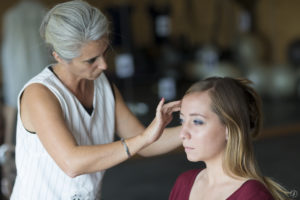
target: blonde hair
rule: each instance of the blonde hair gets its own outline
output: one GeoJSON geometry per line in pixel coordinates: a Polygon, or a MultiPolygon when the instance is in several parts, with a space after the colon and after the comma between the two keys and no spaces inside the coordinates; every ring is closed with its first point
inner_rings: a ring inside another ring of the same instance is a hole
{"type": "Polygon", "coordinates": [[[211,99],[211,108],[213,112],[217,114],[222,123],[228,128],[228,138],[224,157],[223,158],[223,167],[225,172],[229,175],[235,177],[243,177],[257,180],[264,184],[276,200],[286,200],[291,198],[293,192],[288,191],[282,186],[268,177],[263,176],[259,169],[255,158],[252,144],[252,140],[259,135],[262,125],[262,120],[261,101],[259,96],[250,85],[250,81],[246,79],[237,79],[226,77],[211,77],[193,84],[187,91],[185,95],[196,92],[201,92],[208,91],[211,99]]]}

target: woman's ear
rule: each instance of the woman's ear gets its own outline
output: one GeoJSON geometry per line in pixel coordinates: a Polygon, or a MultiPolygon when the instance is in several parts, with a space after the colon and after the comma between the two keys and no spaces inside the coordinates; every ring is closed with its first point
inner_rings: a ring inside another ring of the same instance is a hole
{"type": "Polygon", "coordinates": [[[54,52],[53,50],[52,54],[55,60],[59,63],[63,63],[65,61],[61,58],[60,57],[55,51],[54,52]]]}

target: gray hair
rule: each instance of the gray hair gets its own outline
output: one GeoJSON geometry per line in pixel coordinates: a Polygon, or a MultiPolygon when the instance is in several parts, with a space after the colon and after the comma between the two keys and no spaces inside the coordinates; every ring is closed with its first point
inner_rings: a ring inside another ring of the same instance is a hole
{"type": "Polygon", "coordinates": [[[58,4],[49,11],[44,18],[41,25],[40,30],[41,37],[42,37],[48,46],[54,51],[63,59],[69,62],[74,58],[80,56],[80,50],[82,45],[90,41],[98,40],[103,36],[109,32],[108,24],[108,20],[100,10],[90,5],[86,2],[79,0],[75,0],[67,2],[58,4]]]}

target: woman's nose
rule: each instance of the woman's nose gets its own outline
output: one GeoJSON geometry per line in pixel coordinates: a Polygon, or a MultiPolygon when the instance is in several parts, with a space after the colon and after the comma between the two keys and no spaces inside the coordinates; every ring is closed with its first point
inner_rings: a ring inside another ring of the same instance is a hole
{"type": "Polygon", "coordinates": [[[188,127],[186,125],[182,125],[180,132],[180,137],[182,140],[187,139],[191,138],[190,137],[190,134],[188,130],[188,127]]]}
{"type": "Polygon", "coordinates": [[[97,67],[103,70],[106,70],[107,69],[107,65],[106,61],[104,57],[100,57],[98,60],[97,67]]]}

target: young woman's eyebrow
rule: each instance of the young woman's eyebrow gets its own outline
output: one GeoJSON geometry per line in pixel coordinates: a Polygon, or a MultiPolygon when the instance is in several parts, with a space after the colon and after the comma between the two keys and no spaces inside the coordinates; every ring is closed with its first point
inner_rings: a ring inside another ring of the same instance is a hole
{"type": "Polygon", "coordinates": [[[200,116],[204,118],[206,118],[206,116],[202,114],[198,113],[190,113],[189,116],[200,116]]]}
{"type": "MultiPolygon", "coordinates": [[[[189,116],[200,116],[204,118],[206,118],[206,116],[202,114],[198,113],[190,113],[189,116]]],[[[180,116],[184,116],[184,114],[182,113],[180,113],[180,116]]]]}

